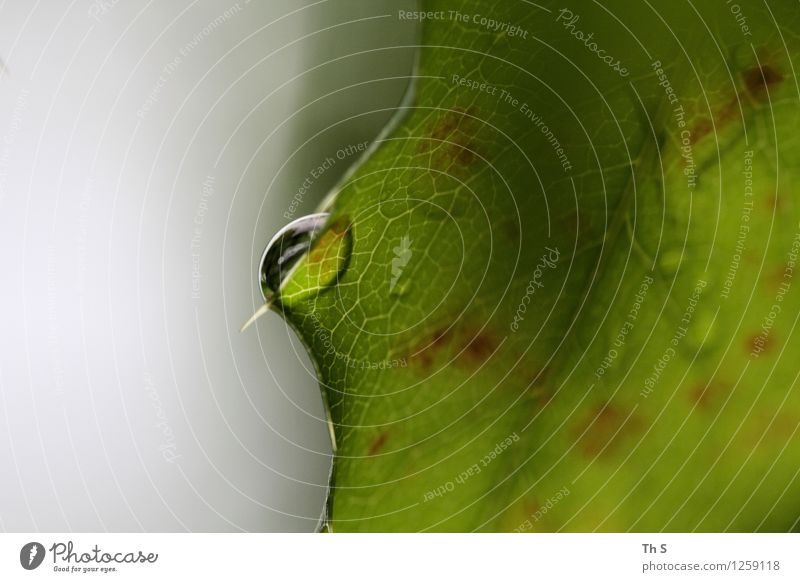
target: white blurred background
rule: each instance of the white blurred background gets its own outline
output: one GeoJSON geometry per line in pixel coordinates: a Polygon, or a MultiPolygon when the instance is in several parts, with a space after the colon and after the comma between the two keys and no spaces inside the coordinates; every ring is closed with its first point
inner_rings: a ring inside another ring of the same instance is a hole
{"type": "Polygon", "coordinates": [[[397,10],[414,4],[403,0],[242,1],[8,0],[0,4],[0,238],[0,530],[13,531],[314,531],[326,496],[331,451],[319,392],[309,361],[278,315],[270,315],[242,335],[237,331],[259,302],[255,269],[265,242],[291,217],[310,212],[354,158],[343,160],[298,191],[320,162],[345,147],[373,139],[400,101],[411,72],[415,31],[411,23],[397,22],[397,10]]]}

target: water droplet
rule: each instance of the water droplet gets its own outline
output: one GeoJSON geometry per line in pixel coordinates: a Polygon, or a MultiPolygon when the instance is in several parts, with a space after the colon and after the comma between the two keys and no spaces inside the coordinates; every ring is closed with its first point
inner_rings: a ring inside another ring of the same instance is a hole
{"type": "Polygon", "coordinates": [[[299,301],[315,295],[325,289],[338,283],[348,268],[352,253],[353,240],[352,225],[348,217],[340,216],[331,222],[313,238],[307,251],[280,284],[280,288],[275,300],[284,306],[289,306],[299,301]]]}
{"type": "Polygon", "coordinates": [[[308,251],[314,238],[322,228],[330,215],[326,213],[318,213],[299,218],[284,227],[273,237],[264,250],[260,265],[260,285],[265,301],[269,301],[279,293],[280,287],[290,271],[308,251]]]}
{"type": "Polygon", "coordinates": [[[329,213],[319,213],[297,219],[279,231],[271,240],[263,253],[259,269],[260,286],[265,302],[240,330],[243,331],[273,306],[286,306],[315,294],[337,282],[347,269],[352,251],[352,227],[348,217],[340,217],[328,224],[329,213]]]}

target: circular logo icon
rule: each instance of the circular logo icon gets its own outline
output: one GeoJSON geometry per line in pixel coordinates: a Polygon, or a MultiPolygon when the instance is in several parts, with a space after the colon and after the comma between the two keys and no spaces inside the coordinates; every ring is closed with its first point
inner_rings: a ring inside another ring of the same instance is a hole
{"type": "Polygon", "coordinates": [[[37,542],[29,542],[23,546],[20,552],[20,562],[23,568],[27,570],[32,570],[41,565],[45,557],[45,549],[43,545],[37,542]]]}

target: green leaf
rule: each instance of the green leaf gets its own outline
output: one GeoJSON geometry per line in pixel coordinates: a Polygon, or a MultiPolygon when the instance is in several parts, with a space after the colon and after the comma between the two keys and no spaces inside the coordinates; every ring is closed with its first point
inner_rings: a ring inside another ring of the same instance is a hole
{"type": "Polygon", "coordinates": [[[414,97],[402,106],[404,116],[337,190],[328,207],[333,225],[349,224],[350,247],[332,235],[316,255],[335,259],[317,267],[301,263],[285,285],[293,291],[283,311],[314,355],[334,429],[336,451],[329,516],[333,531],[367,530],[636,531],[797,530],[800,513],[800,389],[797,385],[800,224],[798,204],[800,96],[793,60],[799,48],[800,12],[792,0],[758,3],[643,1],[567,2],[426,0],[414,97]],[[344,263],[333,285],[318,285],[344,263]]]}

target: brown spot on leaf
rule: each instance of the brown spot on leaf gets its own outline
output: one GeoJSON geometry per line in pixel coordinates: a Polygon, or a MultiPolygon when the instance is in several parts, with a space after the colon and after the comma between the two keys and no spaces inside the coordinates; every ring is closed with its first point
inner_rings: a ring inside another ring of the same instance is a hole
{"type": "MultiPolygon", "coordinates": [[[[457,329],[451,326],[439,328],[420,342],[416,346],[411,352],[410,361],[417,364],[422,370],[430,370],[435,359],[444,358],[453,358],[452,363],[472,369],[479,367],[490,358],[499,346],[500,340],[494,332],[484,327],[473,328],[468,326],[457,329]]],[[[442,360],[443,365],[449,360],[442,360]]]]}
{"type": "Polygon", "coordinates": [[[742,255],[742,259],[749,264],[760,268],[761,263],[762,265],[763,258],[762,254],[760,250],[756,250],[746,249],[742,255]]]}
{"type": "Polygon", "coordinates": [[[349,220],[345,217],[339,217],[324,231],[314,243],[309,251],[307,262],[311,264],[321,264],[336,258],[343,252],[342,246],[346,240],[347,233],[350,226],[349,220]]]}
{"type": "Polygon", "coordinates": [[[748,355],[756,354],[760,355],[771,352],[774,347],[774,341],[771,334],[759,331],[748,337],[745,343],[745,350],[748,355]]]}
{"type": "Polygon", "coordinates": [[[541,503],[535,498],[531,498],[523,500],[523,510],[528,517],[533,515],[542,508],[541,503]]]}
{"type": "Polygon", "coordinates": [[[699,382],[692,387],[689,393],[689,397],[692,404],[696,406],[699,411],[706,411],[712,409],[724,399],[725,395],[728,391],[729,387],[723,383],[712,380],[708,382],[699,382]]]}
{"type": "Polygon", "coordinates": [[[469,342],[461,353],[460,357],[465,359],[470,363],[475,364],[479,364],[488,359],[494,352],[497,348],[499,343],[496,337],[490,332],[486,330],[482,330],[475,335],[469,342]]]}
{"type": "Polygon", "coordinates": [[[388,431],[383,431],[374,437],[370,444],[368,451],[368,455],[373,456],[380,452],[384,447],[387,441],[389,436],[388,431]]]}
{"type": "Polygon", "coordinates": [[[531,387],[535,387],[544,385],[550,377],[551,371],[550,366],[544,366],[546,367],[535,369],[531,374],[531,379],[530,383],[531,387]]]}
{"type": "Polygon", "coordinates": [[[713,127],[711,121],[708,119],[701,119],[694,127],[691,131],[691,143],[694,144],[698,142],[708,135],[712,131],[713,127]]]}
{"type": "Polygon", "coordinates": [[[637,416],[611,403],[594,407],[590,412],[574,430],[574,436],[578,439],[578,446],[585,455],[593,458],[599,455],[607,456],[613,454],[619,447],[625,439],[641,432],[643,423],[637,416]]]}
{"type": "Polygon", "coordinates": [[[795,439],[800,431],[800,418],[782,411],[773,416],[773,410],[752,414],[749,421],[739,433],[739,439],[745,449],[751,450],[764,447],[773,449],[782,448],[793,439],[795,439]]]}
{"type": "Polygon", "coordinates": [[[737,100],[733,99],[714,113],[714,123],[712,124],[711,119],[705,118],[700,120],[691,131],[691,136],[690,140],[693,145],[711,133],[722,129],[728,125],[735,119],[739,111],[739,104],[737,100]]]}
{"type": "Polygon", "coordinates": [[[475,162],[478,156],[472,148],[474,144],[472,144],[461,146],[455,150],[455,154],[453,158],[456,163],[462,167],[471,165],[475,162]]]}
{"type": "Polygon", "coordinates": [[[475,108],[464,109],[460,108],[454,108],[443,113],[435,121],[427,136],[420,140],[418,147],[418,152],[431,154],[432,164],[439,169],[446,171],[454,169],[467,168],[476,162],[479,156],[476,152],[477,143],[475,138],[479,128],[478,116],[475,108]]]}
{"type": "Polygon", "coordinates": [[[744,91],[740,91],[715,111],[713,113],[713,121],[707,117],[699,120],[690,131],[691,135],[690,140],[693,145],[713,132],[718,131],[730,124],[740,116],[740,106],[746,106],[749,100],[744,97],[749,96],[750,102],[754,99],[761,102],[767,98],[769,88],[783,81],[785,77],[778,70],[769,65],[755,66],[742,73],[744,91]]]}
{"type": "Polygon", "coordinates": [[[765,436],[768,439],[781,444],[785,444],[796,435],[800,424],[800,419],[788,413],[782,412],[778,412],[772,422],[765,436]]]}
{"type": "Polygon", "coordinates": [[[760,100],[766,98],[769,88],[780,83],[784,80],[784,75],[771,66],[767,64],[765,65],[757,66],[744,72],[743,77],[747,92],[753,97],[760,100]]]}
{"type": "Polygon", "coordinates": [[[547,381],[550,375],[550,370],[548,366],[543,369],[533,372],[527,387],[527,395],[533,402],[537,408],[543,408],[550,402],[554,395],[552,389],[547,385],[547,381]]]}
{"type": "Polygon", "coordinates": [[[781,213],[783,209],[783,200],[780,194],[776,191],[770,191],[761,196],[762,205],[770,215],[774,211],[777,213],[781,213]]]}
{"type": "Polygon", "coordinates": [[[772,270],[773,271],[765,272],[762,278],[765,286],[772,291],[777,291],[783,285],[790,281],[786,277],[787,269],[791,273],[790,265],[786,264],[782,264],[772,270]]]}
{"type": "Polygon", "coordinates": [[[443,327],[436,330],[429,336],[424,339],[412,352],[410,359],[412,363],[418,364],[420,368],[427,370],[431,368],[435,357],[449,340],[452,328],[443,327]]]}

